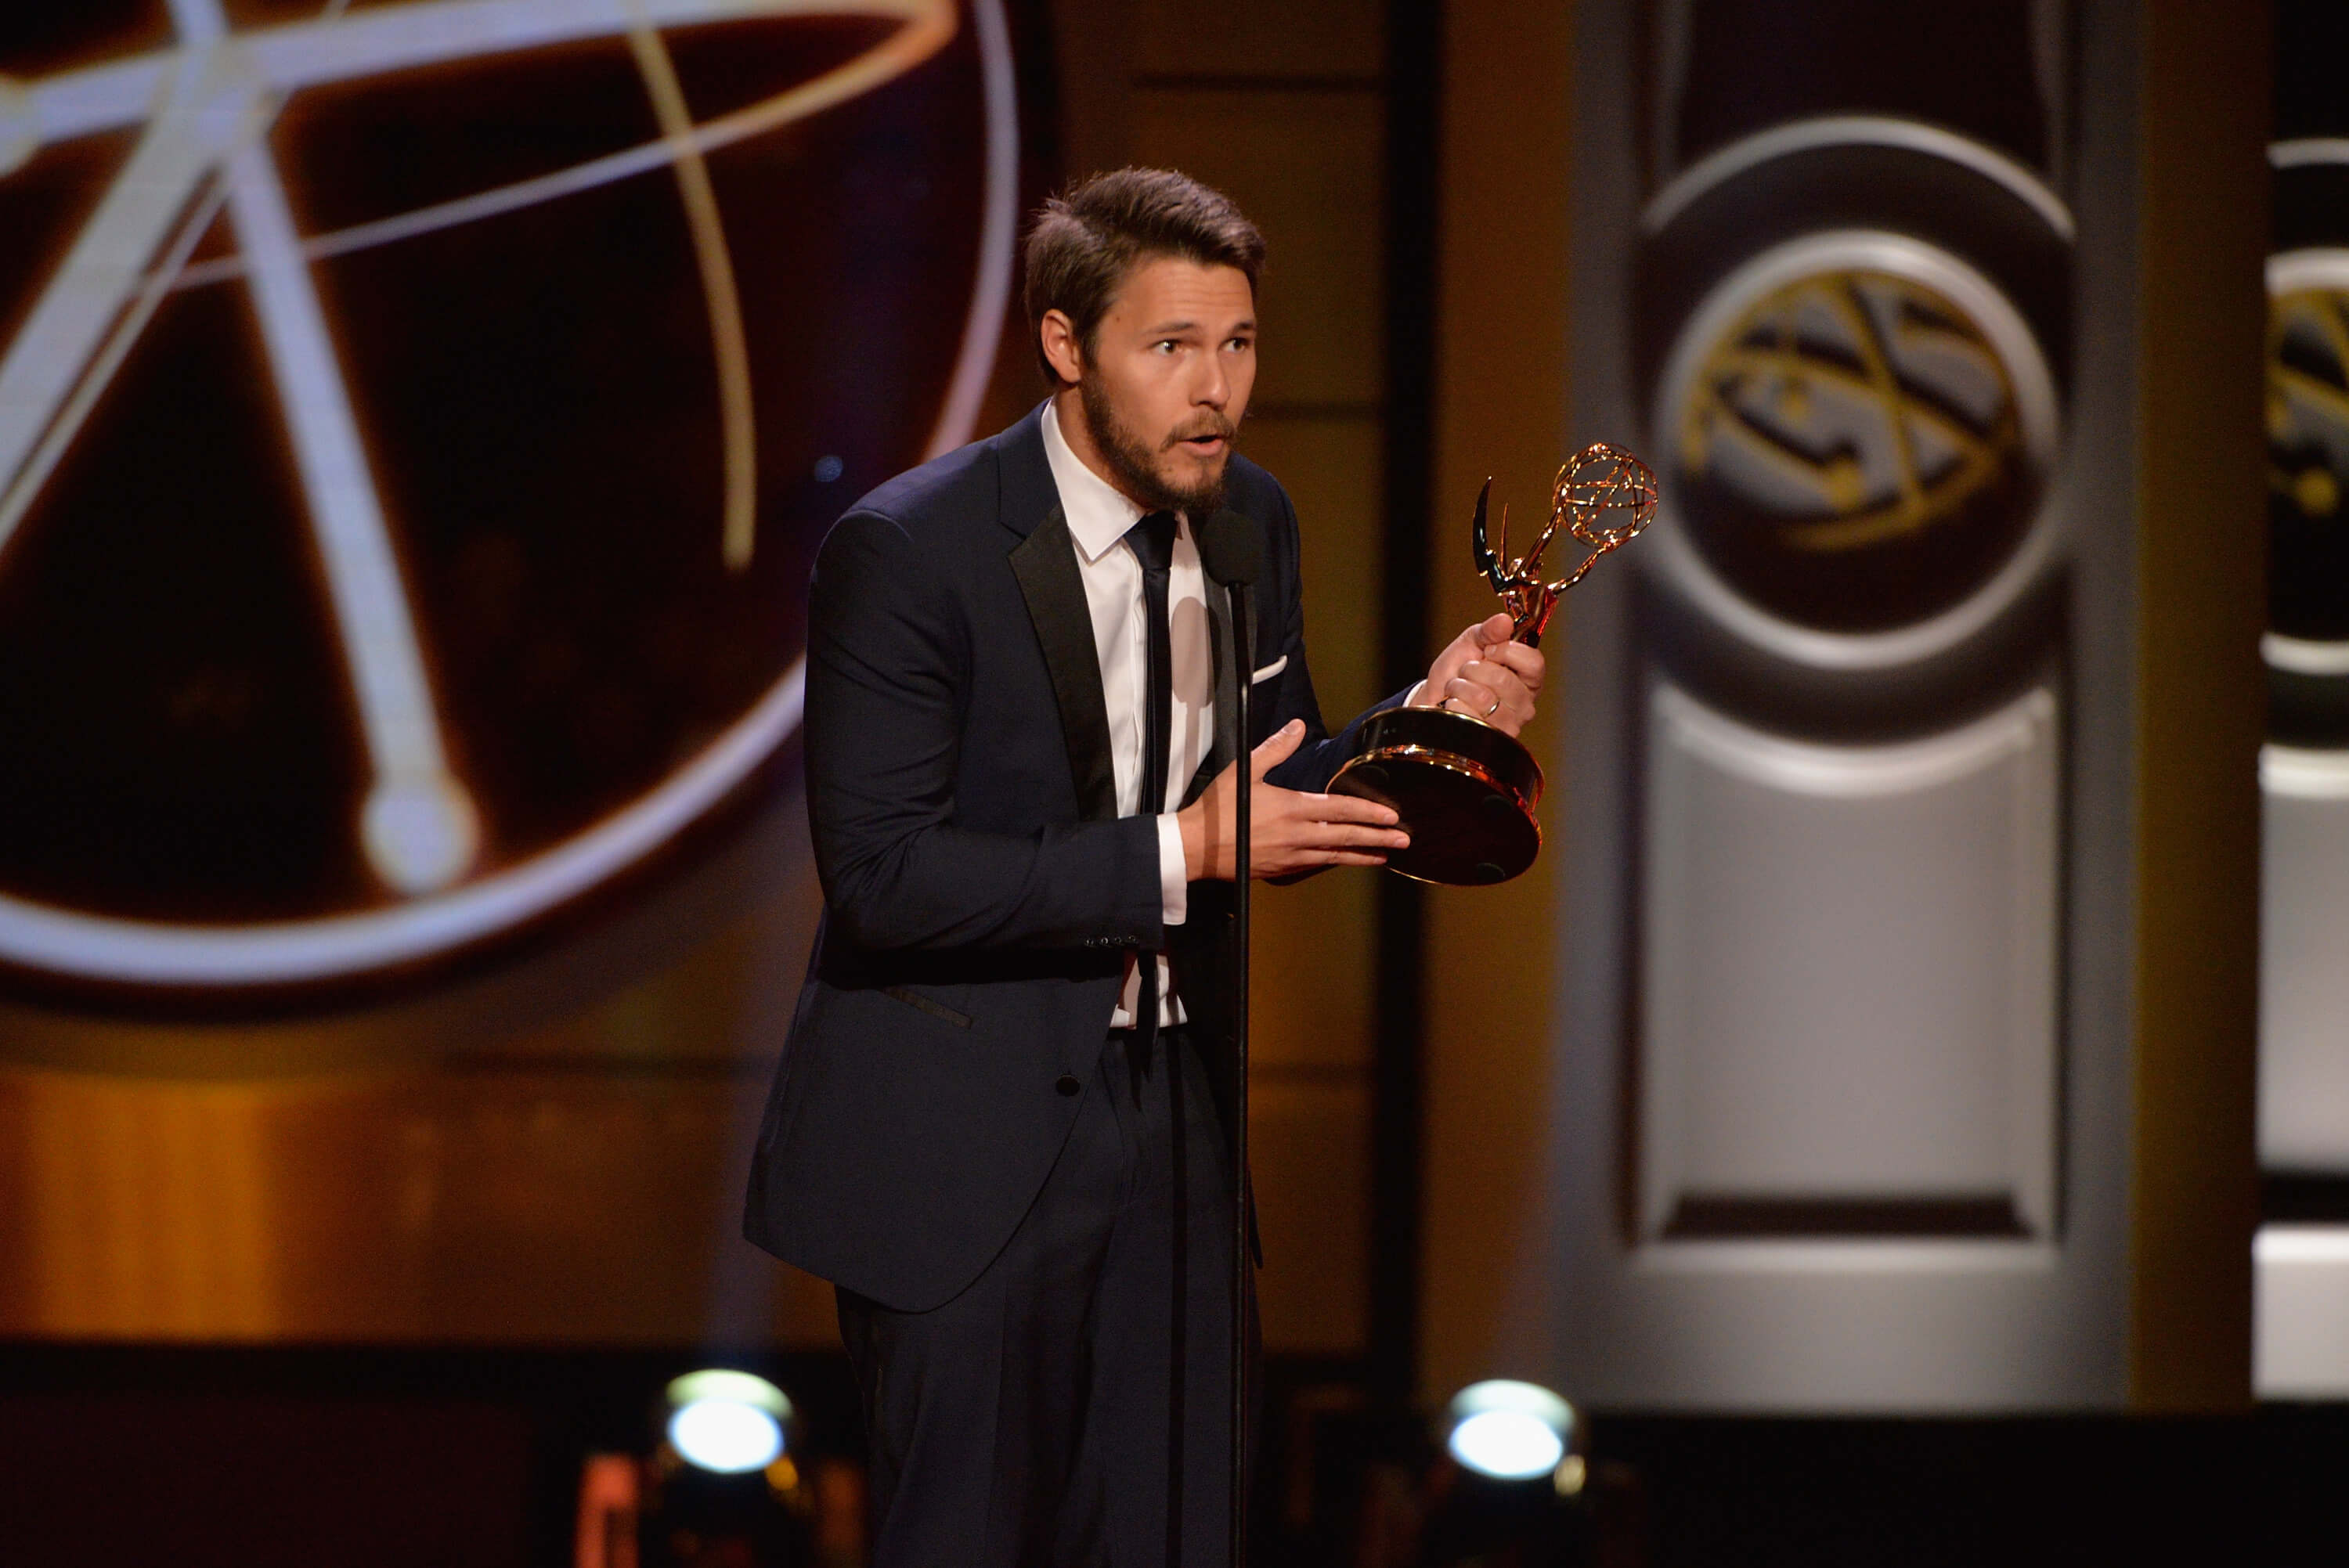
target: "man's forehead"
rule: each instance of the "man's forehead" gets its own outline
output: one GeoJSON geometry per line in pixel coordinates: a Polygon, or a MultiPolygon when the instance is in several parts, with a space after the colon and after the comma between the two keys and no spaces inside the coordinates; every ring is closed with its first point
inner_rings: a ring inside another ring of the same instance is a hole
{"type": "Polygon", "coordinates": [[[1163,255],[1145,258],[1130,269],[1112,302],[1108,313],[1124,322],[1169,326],[1179,324],[1228,325],[1254,319],[1253,290],[1244,272],[1224,263],[1202,263],[1185,257],[1163,255]]]}

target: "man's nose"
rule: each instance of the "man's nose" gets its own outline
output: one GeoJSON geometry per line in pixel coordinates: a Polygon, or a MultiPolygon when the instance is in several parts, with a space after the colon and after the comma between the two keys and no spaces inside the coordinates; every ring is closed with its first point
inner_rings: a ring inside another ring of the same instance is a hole
{"type": "Polygon", "coordinates": [[[1205,368],[1195,383],[1193,397],[1195,404],[1221,410],[1228,401],[1230,389],[1229,379],[1220,354],[1208,356],[1205,368]]]}

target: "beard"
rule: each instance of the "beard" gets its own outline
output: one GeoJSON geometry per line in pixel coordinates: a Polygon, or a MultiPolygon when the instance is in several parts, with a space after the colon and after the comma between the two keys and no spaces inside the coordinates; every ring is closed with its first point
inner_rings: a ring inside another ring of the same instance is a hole
{"type": "Polygon", "coordinates": [[[1149,511],[1178,511],[1196,521],[1214,513],[1225,500],[1229,445],[1237,439],[1237,426],[1212,410],[1169,435],[1158,449],[1123,422],[1098,377],[1086,377],[1077,386],[1093,442],[1118,489],[1149,511]],[[1196,484],[1186,488],[1170,480],[1157,468],[1158,459],[1187,438],[1209,435],[1221,437],[1227,442],[1226,460],[1196,484]]]}

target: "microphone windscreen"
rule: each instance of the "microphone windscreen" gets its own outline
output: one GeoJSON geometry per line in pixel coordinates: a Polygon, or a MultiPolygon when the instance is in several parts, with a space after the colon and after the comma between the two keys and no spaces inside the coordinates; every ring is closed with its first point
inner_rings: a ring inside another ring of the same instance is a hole
{"type": "Polygon", "coordinates": [[[1196,531],[1196,542],[1204,570],[1214,580],[1224,584],[1250,584],[1256,580],[1261,566],[1261,550],[1256,527],[1245,517],[1227,508],[1213,513],[1196,531]]]}

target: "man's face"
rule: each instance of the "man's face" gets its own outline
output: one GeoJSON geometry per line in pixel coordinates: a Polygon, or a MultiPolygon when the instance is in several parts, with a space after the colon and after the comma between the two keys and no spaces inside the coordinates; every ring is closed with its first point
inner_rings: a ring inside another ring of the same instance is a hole
{"type": "MultiPolygon", "coordinates": [[[[1111,482],[1141,505],[1202,515],[1220,504],[1230,452],[1252,388],[1256,366],[1256,325],[1252,288],[1239,269],[1158,256],[1143,262],[1131,271],[1099,325],[1092,354],[1078,358],[1071,339],[1054,360],[1066,378],[1073,368],[1090,445],[1111,482]]],[[[1048,317],[1047,349],[1053,348],[1048,317]]]]}

